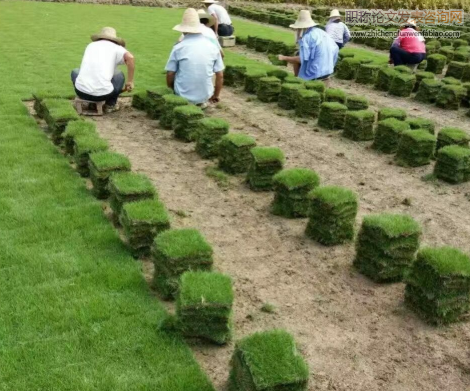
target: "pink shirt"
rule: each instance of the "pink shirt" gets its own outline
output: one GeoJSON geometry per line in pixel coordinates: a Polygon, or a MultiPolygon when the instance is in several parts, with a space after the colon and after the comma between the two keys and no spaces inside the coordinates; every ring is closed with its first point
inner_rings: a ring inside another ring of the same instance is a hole
{"type": "Polygon", "coordinates": [[[421,34],[417,31],[411,28],[405,28],[399,32],[398,36],[395,41],[393,45],[397,45],[406,51],[410,53],[426,53],[425,41],[421,34]]]}

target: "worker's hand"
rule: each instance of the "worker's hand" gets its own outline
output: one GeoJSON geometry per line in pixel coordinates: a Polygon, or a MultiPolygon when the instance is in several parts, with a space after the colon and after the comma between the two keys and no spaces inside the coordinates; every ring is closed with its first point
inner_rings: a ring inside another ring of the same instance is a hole
{"type": "Polygon", "coordinates": [[[281,61],[285,61],[285,56],[281,55],[278,55],[278,60],[281,61]]]}
{"type": "Polygon", "coordinates": [[[134,82],[127,82],[125,85],[125,91],[130,92],[134,89],[134,82]]]}
{"type": "Polygon", "coordinates": [[[215,95],[213,96],[209,99],[210,103],[214,103],[212,104],[220,102],[220,98],[215,96],[215,95]]]}

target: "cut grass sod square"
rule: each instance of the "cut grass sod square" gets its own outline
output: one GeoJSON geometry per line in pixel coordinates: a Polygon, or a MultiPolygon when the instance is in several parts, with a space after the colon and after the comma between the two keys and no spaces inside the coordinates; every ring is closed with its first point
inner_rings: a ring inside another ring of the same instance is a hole
{"type": "Polygon", "coordinates": [[[221,138],[229,132],[229,123],[223,119],[217,118],[204,118],[199,121],[198,126],[197,140],[196,147],[196,151],[202,158],[209,159],[217,157],[219,153],[219,145],[221,138]]]}
{"type": "Polygon", "coordinates": [[[419,251],[417,259],[406,278],[405,303],[427,322],[438,325],[443,325],[460,321],[467,316],[470,309],[470,258],[459,249],[447,247],[432,248],[428,247],[419,251]]]}
{"type": "Polygon", "coordinates": [[[80,118],[69,100],[63,99],[44,99],[43,103],[45,107],[45,112],[44,117],[52,136],[52,139],[55,144],[59,144],[62,140],[62,135],[69,122],[79,120],[80,118]]]}
{"type": "Polygon", "coordinates": [[[395,96],[402,97],[408,97],[410,96],[416,82],[416,76],[404,73],[400,73],[394,77],[391,83],[389,91],[390,94],[395,96]]]}
{"type": "Polygon", "coordinates": [[[257,36],[252,36],[248,35],[247,40],[247,44],[246,42],[247,47],[251,49],[255,49],[256,44],[257,36]]]}
{"type": "Polygon", "coordinates": [[[90,178],[93,185],[93,194],[99,199],[105,199],[109,197],[109,192],[108,188],[109,178],[114,172],[130,171],[131,167],[129,159],[123,155],[118,153],[107,151],[102,152],[98,152],[90,154],[89,159],[89,164],[90,178]]]}
{"type": "Polygon", "coordinates": [[[375,112],[371,110],[360,110],[356,111],[349,111],[346,113],[344,125],[343,136],[350,139],[354,141],[365,141],[374,139],[374,134],[375,112]]]}
{"type": "Polygon", "coordinates": [[[144,200],[125,203],[122,208],[119,220],[123,228],[127,244],[135,256],[137,256],[148,253],[155,237],[160,233],[170,228],[170,219],[167,211],[164,205],[161,201],[153,199],[146,199],[144,200]]]}
{"type": "Polygon", "coordinates": [[[280,80],[282,81],[287,78],[290,74],[286,71],[281,69],[272,69],[267,72],[268,77],[275,77],[280,80]]]}
{"type": "Polygon", "coordinates": [[[238,133],[229,133],[221,138],[219,146],[219,156],[218,160],[220,169],[230,174],[238,174],[247,172],[250,166],[251,160],[252,158],[250,150],[257,145],[254,138],[244,134],[238,133]]]}
{"type": "Polygon", "coordinates": [[[224,71],[224,85],[231,87],[239,87],[244,85],[245,81],[245,74],[247,70],[245,66],[237,66],[227,65],[224,71]]]}
{"type": "Polygon", "coordinates": [[[199,107],[192,105],[183,105],[175,108],[173,112],[174,118],[172,127],[173,125],[174,134],[176,138],[181,140],[187,142],[195,141],[197,137],[199,126],[199,120],[204,118],[204,114],[203,110],[199,107]]]}
{"type": "Polygon", "coordinates": [[[252,190],[259,191],[268,191],[273,189],[273,176],[282,170],[285,160],[284,153],[279,148],[273,147],[253,147],[250,151],[252,157],[250,167],[247,176],[247,180],[252,190]]]}
{"type": "Polygon", "coordinates": [[[394,118],[403,121],[405,120],[407,116],[407,112],[406,111],[402,109],[390,108],[383,108],[379,110],[378,115],[378,119],[379,121],[384,120],[390,118],[394,118]]]}
{"type": "Polygon", "coordinates": [[[391,83],[394,78],[398,73],[398,72],[394,70],[394,69],[387,66],[379,69],[375,85],[375,88],[381,91],[385,91],[388,92],[390,88],[391,83]]]}
{"type": "Polygon", "coordinates": [[[373,148],[383,153],[391,154],[396,152],[398,148],[398,144],[401,136],[403,132],[410,129],[409,124],[403,121],[401,121],[395,118],[388,118],[378,122],[377,129],[372,147],[373,148]]]}
{"type": "Polygon", "coordinates": [[[447,60],[446,56],[439,54],[435,54],[429,55],[427,58],[427,62],[426,71],[429,72],[440,75],[442,72],[446,64],[447,60]]]}
{"type": "Polygon", "coordinates": [[[147,93],[146,91],[142,91],[142,92],[135,93],[132,98],[132,107],[138,110],[147,111],[149,102],[147,93]]]}
{"type": "Polygon", "coordinates": [[[158,199],[157,193],[151,181],[146,175],[132,172],[119,172],[111,175],[109,180],[110,202],[110,206],[116,219],[119,218],[124,203],[153,198],[158,199]]]}
{"type": "Polygon", "coordinates": [[[232,309],[234,297],[231,278],[220,273],[200,271],[187,271],[181,277],[180,287],[177,297],[176,311],[178,327],[183,336],[187,337],[200,338],[219,344],[224,344],[230,341],[232,337],[232,309]]]}
{"type": "Polygon", "coordinates": [[[288,75],[283,81],[283,83],[288,84],[299,84],[303,85],[304,84],[304,80],[300,79],[300,78],[293,75],[288,75]]]}
{"type": "Polygon", "coordinates": [[[257,52],[266,53],[271,42],[271,40],[258,37],[256,41],[255,48],[255,49],[257,52]]]}
{"type": "Polygon", "coordinates": [[[281,85],[281,89],[278,100],[278,106],[286,110],[291,110],[295,108],[297,97],[299,90],[305,88],[300,84],[293,84],[285,83],[281,85]]]}
{"type": "Polygon", "coordinates": [[[446,78],[448,77],[452,77],[459,80],[462,79],[464,71],[467,66],[467,63],[465,62],[451,61],[449,64],[445,74],[446,78]]]}
{"type": "Polygon", "coordinates": [[[418,129],[423,129],[427,130],[430,134],[434,135],[435,133],[435,124],[433,121],[426,118],[421,118],[418,117],[414,118],[410,118],[406,119],[406,121],[410,126],[411,130],[418,129]]]}
{"type": "Polygon", "coordinates": [[[185,98],[175,95],[168,95],[162,96],[163,104],[160,120],[160,126],[164,129],[171,130],[174,118],[174,110],[176,107],[188,105],[189,103],[185,98]]]}
{"type": "Polygon", "coordinates": [[[348,110],[367,110],[369,106],[369,101],[366,97],[362,96],[354,95],[349,95],[348,97],[347,95],[346,105],[348,108],[348,110]]]}
{"type": "Polygon", "coordinates": [[[83,177],[88,177],[90,173],[89,168],[89,155],[93,153],[98,152],[107,151],[109,146],[107,141],[95,135],[83,134],[75,137],[74,142],[74,160],[76,164],[76,169],[79,174],[83,177]]]}
{"type": "Polygon", "coordinates": [[[356,77],[357,71],[361,63],[360,59],[357,59],[353,57],[347,57],[342,60],[338,65],[335,75],[337,78],[345,80],[354,80],[356,77]]]}
{"type": "Polygon", "coordinates": [[[79,136],[86,135],[98,137],[95,123],[90,121],[82,121],[78,120],[69,122],[63,134],[64,144],[65,148],[65,152],[70,155],[73,155],[74,153],[75,138],[79,136]]]}
{"type": "Polygon", "coordinates": [[[312,170],[304,168],[293,168],[280,171],[280,172],[273,176],[273,180],[275,195],[271,210],[273,214],[289,218],[302,217],[307,217],[309,205],[308,193],[319,185],[320,179],[317,173],[312,170]]]}
{"type": "Polygon", "coordinates": [[[455,145],[449,145],[438,150],[437,159],[434,169],[434,173],[436,177],[447,182],[456,184],[465,182],[470,180],[470,149],[455,145]]]}
{"type": "Polygon", "coordinates": [[[163,108],[164,103],[163,96],[168,95],[173,95],[173,90],[167,87],[158,87],[147,91],[147,113],[151,119],[159,119],[161,115],[163,108]]]}
{"type": "Polygon", "coordinates": [[[416,78],[416,82],[413,89],[413,92],[417,92],[419,88],[419,86],[422,81],[422,80],[427,79],[433,80],[435,79],[435,75],[431,72],[420,71],[415,74],[416,78]]]}
{"type": "Polygon", "coordinates": [[[431,79],[423,79],[419,84],[418,91],[415,97],[415,99],[421,102],[426,103],[435,103],[441,88],[441,83],[439,80],[431,79]]]}
{"type": "Polygon", "coordinates": [[[304,89],[300,89],[297,93],[296,101],[295,106],[295,112],[296,116],[304,118],[313,118],[318,117],[322,100],[321,94],[316,91],[304,89]]]}
{"type": "Polygon", "coordinates": [[[412,74],[412,72],[410,68],[408,66],[404,65],[400,65],[398,66],[394,66],[394,70],[400,73],[405,74],[412,74]]]}
{"type": "Polygon", "coordinates": [[[354,260],[354,265],[361,273],[377,282],[388,282],[401,281],[407,271],[411,266],[414,260],[420,244],[421,228],[418,223],[409,216],[405,215],[384,213],[384,214],[366,216],[363,221],[356,243],[356,256],[354,260]]]}
{"type": "Polygon", "coordinates": [[[429,164],[434,154],[436,146],[436,137],[424,129],[417,129],[413,130],[407,130],[403,132],[399,141],[396,157],[395,157],[397,165],[408,167],[416,167],[429,164]]]}
{"type": "Polygon", "coordinates": [[[465,88],[459,85],[455,85],[443,84],[440,89],[439,93],[436,100],[436,106],[446,109],[453,110],[459,110],[462,99],[466,96],[467,92],[465,88]]]}
{"type": "Polygon", "coordinates": [[[257,94],[258,99],[262,102],[268,103],[277,101],[281,90],[281,81],[279,78],[272,76],[268,77],[264,77],[259,79],[257,94]]]}
{"type": "Polygon", "coordinates": [[[309,369],[307,364],[298,351],[293,337],[284,330],[270,330],[255,333],[237,342],[231,361],[231,367],[229,381],[229,390],[234,391],[266,391],[271,390],[294,391],[306,391],[308,387],[309,369]]]}
{"type": "Polygon", "coordinates": [[[343,104],[347,103],[346,102],[346,96],[347,98],[346,92],[341,89],[337,88],[338,89],[332,88],[327,88],[325,92],[325,102],[337,102],[343,104]]]}
{"type": "Polygon", "coordinates": [[[449,145],[458,145],[462,147],[468,148],[469,146],[470,137],[467,132],[462,129],[451,127],[444,127],[439,131],[437,139],[437,150],[449,145]]]}
{"type": "Polygon", "coordinates": [[[358,69],[357,72],[355,81],[358,83],[363,84],[375,84],[377,79],[378,72],[381,66],[382,65],[372,64],[361,64],[358,69]]]}
{"type": "Polygon", "coordinates": [[[306,230],[306,235],[310,238],[324,245],[337,245],[353,239],[354,235],[354,225],[356,216],[358,209],[358,202],[357,195],[349,189],[335,186],[326,186],[315,189],[309,193],[310,204],[309,213],[309,219],[306,230]]]}
{"type": "Polygon", "coordinates": [[[343,129],[344,125],[345,118],[347,110],[347,106],[337,102],[325,102],[321,104],[320,111],[318,119],[318,125],[322,127],[327,129],[334,130],[343,129]]]}
{"type": "Polygon", "coordinates": [[[462,83],[461,81],[453,77],[445,77],[441,79],[442,83],[448,85],[461,85],[462,83]]]}
{"type": "Polygon", "coordinates": [[[326,86],[325,83],[319,80],[314,80],[310,81],[307,81],[305,84],[305,88],[309,90],[313,90],[318,92],[321,96],[323,100],[323,98],[326,90],[326,86]]]}
{"type": "Polygon", "coordinates": [[[208,271],[212,270],[213,260],[213,251],[211,246],[197,229],[172,229],[160,233],[154,240],[152,248],[152,256],[155,267],[154,286],[162,297],[166,299],[174,298],[178,290],[180,277],[184,272],[197,270],[208,271]]]}
{"type": "Polygon", "coordinates": [[[260,79],[267,76],[266,72],[261,70],[250,70],[252,71],[247,71],[245,75],[245,87],[244,85],[245,92],[256,94],[258,90],[259,82],[260,79]]]}

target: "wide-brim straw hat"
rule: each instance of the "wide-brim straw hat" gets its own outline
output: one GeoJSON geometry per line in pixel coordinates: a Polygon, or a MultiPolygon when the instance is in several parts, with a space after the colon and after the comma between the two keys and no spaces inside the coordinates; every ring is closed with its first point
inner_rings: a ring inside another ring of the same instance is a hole
{"type": "Polygon", "coordinates": [[[310,11],[306,10],[301,10],[295,23],[291,25],[290,24],[290,28],[295,29],[304,29],[316,26],[317,25],[313,20],[311,16],[310,11]]]}
{"type": "Polygon", "coordinates": [[[111,41],[115,43],[124,47],[125,47],[125,42],[122,38],[118,37],[117,38],[117,33],[115,29],[111,27],[104,27],[100,32],[100,33],[92,35],[91,38],[92,41],[97,41],[102,39],[111,41]]]}
{"type": "Polygon", "coordinates": [[[335,9],[331,11],[329,18],[332,19],[332,18],[336,19],[341,18],[341,17],[340,13],[338,9],[335,9]]]}
{"type": "Polygon", "coordinates": [[[211,15],[207,13],[204,9],[199,9],[197,12],[199,16],[199,19],[209,19],[208,26],[211,27],[215,24],[215,18],[211,15]]]}
{"type": "Polygon", "coordinates": [[[417,24],[415,20],[413,19],[409,19],[405,22],[404,26],[412,26],[417,27],[417,24]]]}
{"type": "Polygon", "coordinates": [[[183,15],[182,22],[178,25],[177,25],[172,29],[184,33],[194,34],[198,34],[202,33],[202,25],[199,18],[198,12],[193,8],[187,8],[183,15]]]}

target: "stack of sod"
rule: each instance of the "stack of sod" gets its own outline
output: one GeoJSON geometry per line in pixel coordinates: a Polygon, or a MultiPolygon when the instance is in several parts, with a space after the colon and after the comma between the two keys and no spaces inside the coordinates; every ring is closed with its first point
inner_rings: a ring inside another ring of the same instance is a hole
{"type": "Polygon", "coordinates": [[[89,164],[90,178],[93,185],[93,194],[99,199],[105,199],[109,197],[108,183],[110,175],[116,172],[126,171],[130,171],[131,167],[129,159],[125,156],[114,152],[105,151],[101,152],[92,153],[89,158],[89,164]]]}
{"type": "Polygon", "coordinates": [[[400,73],[405,74],[412,74],[412,72],[410,68],[408,66],[404,65],[400,65],[398,66],[394,66],[394,70],[400,73]]]}
{"type": "Polygon", "coordinates": [[[431,72],[420,71],[415,74],[416,78],[416,82],[414,88],[413,87],[413,92],[417,92],[419,88],[420,83],[425,79],[429,79],[433,80],[435,79],[435,75],[431,72]]]}
{"type": "Polygon", "coordinates": [[[468,148],[470,139],[469,135],[463,130],[458,128],[450,127],[444,127],[439,131],[437,139],[437,150],[449,145],[458,145],[462,147],[468,148]]]}
{"type": "Polygon", "coordinates": [[[159,119],[161,115],[163,108],[164,102],[163,98],[164,96],[173,94],[173,90],[167,87],[158,87],[151,90],[147,90],[147,114],[153,119],[159,119]]]}
{"type": "Polygon", "coordinates": [[[375,112],[370,110],[360,110],[356,111],[347,111],[344,124],[343,136],[344,136],[354,141],[365,141],[374,139],[374,134],[375,112]]]}
{"type": "Polygon", "coordinates": [[[287,71],[280,69],[272,69],[267,72],[268,77],[275,77],[279,79],[279,80],[283,80],[289,76],[289,74],[287,71]]]}
{"type": "Polygon", "coordinates": [[[338,65],[335,75],[337,78],[345,80],[352,80],[356,78],[357,71],[361,63],[360,60],[353,57],[347,57],[342,60],[338,65]]]}
{"type": "Polygon", "coordinates": [[[433,121],[425,118],[408,118],[410,119],[406,119],[406,121],[409,125],[412,130],[418,129],[422,129],[427,130],[430,134],[434,135],[435,133],[435,125],[433,121]]]}
{"type": "Polygon", "coordinates": [[[433,324],[442,325],[457,322],[467,315],[470,309],[470,258],[460,250],[450,247],[428,248],[419,251],[417,259],[406,278],[405,303],[425,320],[433,324]]]}
{"type": "Polygon", "coordinates": [[[455,145],[450,145],[438,150],[436,164],[434,168],[434,173],[436,177],[450,183],[462,183],[470,180],[470,149],[455,145]]]}
{"type": "Polygon", "coordinates": [[[197,229],[170,229],[159,234],[154,240],[152,248],[152,256],[155,267],[154,281],[154,285],[158,292],[166,299],[174,298],[179,288],[179,281],[182,274],[187,271],[211,271],[213,263],[213,251],[211,246],[197,229]]]}
{"type": "Polygon", "coordinates": [[[305,82],[301,79],[293,75],[290,75],[283,79],[283,83],[288,84],[298,84],[303,85],[304,83],[305,82]]]}
{"type": "Polygon", "coordinates": [[[378,119],[379,121],[390,118],[394,118],[403,121],[405,120],[407,116],[407,112],[406,111],[402,109],[388,108],[383,108],[379,110],[378,115],[378,119]]]}
{"type": "Polygon", "coordinates": [[[170,228],[170,221],[168,213],[163,203],[155,199],[146,199],[139,201],[125,203],[122,208],[119,220],[123,228],[127,244],[135,256],[148,254],[154,239],[158,234],[170,228]]]}
{"type": "Polygon", "coordinates": [[[426,103],[432,103],[436,102],[437,97],[441,88],[441,83],[439,80],[431,79],[423,79],[419,84],[418,92],[415,97],[417,100],[426,103]]]}
{"type": "Polygon", "coordinates": [[[267,52],[271,41],[270,39],[265,39],[258,37],[256,40],[255,46],[255,50],[258,52],[263,52],[263,53],[267,52]]]}
{"type": "Polygon", "coordinates": [[[219,146],[219,168],[228,173],[233,174],[244,173],[248,171],[251,161],[251,155],[250,150],[257,145],[255,139],[247,135],[238,133],[229,133],[221,138],[219,146]]]}
{"type": "Polygon", "coordinates": [[[68,99],[44,99],[42,103],[45,108],[43,111],[45,120],[52,135],[52,139],[55,144],[59,144],[62,140],[62,135],[69,122],[81,119],[68,99]]]}
{"type": "Polygon", "coordinates": [[[98,134],[96,130],[96,126],[94,122],[88,121],[73,121],[69,122],[64,133],[63,134],[65,150],[67,154],[72,155],[74,154],[74,146],[75,144],[74,139],[81,135],[89,135],[98,137],[98,134]]]}
{"type": "Polygon", "coordinates": [[[325,102],[337,102],[343,104],[347,103],[346,102],[347,95],[346,95],[345,91],[341,90],[342,89],[327,88],[325,92],[325,102]]]}
{"type": "Polygon", "coordinates": [[[396,161],[399,166],[416,167],[429,164],[434,154],[436,146],[436,137],[424,129],[418,129],[416,130],[407,130],[402,133],[397,150],[396,161]]]}
{"type": "Polygon", "coordinates": [[[175,95],[166,95],[162,97],[163,104],[160,117],[160,126],[164,129],[171,130],[174,117],[174,109],[179,106],[189,105],[189,102],[185,98],[175,95]]]}
{"type": "Polygon", "coordinates": [[[252,36],[248,35],[247,39],[246,46],[251,49],[255,49],[257,37],[256,36],[252,36]]]}
{"type": "Polygon", "coordinates": [[[379,69],[375,85],[375,88],[381,91],[389,91],[391,83],[394,78],[394,77],[399,73],[392,68],[388,67],[383,67],[379,69]]]}
{"type": "Polygon", "coordinates": [[[466,96],[467,92],[465,88],[459,85],[454,85],[444,84],[441,88],[436,100],[436,105],[441,108],[453,110],[459,110],[462,99],[466,96]]]}
{"type": "Polygon", "coordinates": [[[276,174],[273,179],[275,195],[271,210],[273,214],[289,218],[302,217],[307,217],[309,205],[308,193],[319,185],[320,179],[317,173],[311,170],[303,168],[285,169],[276,174]]]}
{"type": "Polygon", "coordinates": [[[460,85],[462,84],[461,81],[453,77],[445,77],[441,80],[443,84],[450,85],[460,85]]]}
{"type": "Polygon", "coordinates": [[[218,156],[219,150],[218,151],[220,139],[229,132],[229,123],[223,119],[217,118],[205,118],[199,121],[199,128],[197,136],[196,151],[202,158],[210,159],[218,156]]]}
{"type": "Polygon", "coordinates": [[[250,150],[251,156],[251,162],[247,176],[247,180],[252,190],[261,191],[272,190],[273,186],[273,176],[283,169],[285,158],[283,153],[279,148],[273,147],[255,147],[250,150]]]}
{"type": "Polygon", "coordinates": [[[173,111],[174,118],[172,126],[173,126],[174,134],[176,138],[187,142],[195,141],[197,137],[199,122],[204,116],[203,110],[199,107],[192,105],[186,105],[182,106],[176,107],[173,111]]]}
{"type": "Polygon", "coordinates": [[[108,148],[108,142],[98,136],[91,134],[82,134],[74,137],[74,160],[76,164],[76,169],[79,174],[83,177],[87,177],[90,175],[89,164],[89,157],[91,153],[106,151],[108,148]]]}
{"type": "Polygon", "coordinates": [[[148,199],[158,198],[155,188],[148,177],[143,174],[128,172],[119,172],[111,175],[109,179],[109,183],[108,187],[110,194],[110,206],[116,219],[119,218],[123,205],[128,202],[133,202],[148,199]]]}
{"type": "Polygon", "coordinates": [[[394,153],[397,151],[399,141],[402,133],[405,131],[410,129],[408,124],[395,118],[388,118],[378,122],[378,125],[374,140],[372,147],[380,152],[389,154],[394,153]]]}
{"type": "Polygon", "coordinates": [[[451,46],[444,46],[439,49],[438,53],[446,57],[446,63],[448,63],[453,60],[454,54],[454,48],[451,46]]]}
{"type": "Polygon", "coordinates": [[[456,62],[460,62],[464,63],[469,61],[468,60],[470,59],[470,53],[464,50],[459,50],[461,49],[454,51],[453,55],[452,60],[456,62]]]}
{"type": "Polygon", "coordinates": [[[369,106],[369,102],[367,98],[362,96],[352,95],[351,95],[347,97],[346,104],[348,110],[367,110],[369,106]]]}
{"type": "MultiPolygon", "coordinates": [[[[277,55],[272,54],[268,54],[268,58],[273,65],[278,66],[287,66],[287,63],[288,62],[279,60],[277,55]]],[[[269,48],[268,49],[269,51],[269,48]]]]}
{"type": "Polygon", "coordinates": [[[239,35],[237,35],[236,38],[236,45],[247,45],[248,39],[248,37],[239,35]]]}
{"type": "Polygon", "coordinates": [[[358,83],[365,84],[375,84],[377,79],[378,72],[381,66],[380,65],[372,64],[361,64],[358,69],[357,72],[355,81],[358,83]]]}
{"type": "Polygon", "coordinates": [[[264,71],[247,71],[245,75],[245,91],[249,93],[256,93],[258,90],[259,80],[262,78],[267,76],[266,72],[264,71]]]}
{"type": "Polygon", "coordinates": [[[347,108],[346,106],[340,103],[336,102],[325,102],[321,104],[320,111],[318,119],[318,125],[327,129],[343,129],[347,108]]]}
{"type": "Polygon", "coordinates": [[[427,57],[427,63],[426,70],[427,72],[431,72],[435,74],[441,74],[446,64],[447,59],[445,55],[439,54],[432,54],[427,57]]]}
{"type": "Polygon", "coordinates": [[[235,66],[227,65],[224,71],[224,85],[228,86],[235,87],[243,86],[245,81],[246,66],[235,66]]]}
{"type": "Polygon", "coordinates": [[[345,188],[333,186],[325,186],[313,190],[308,196],[310,200],[309,219],[306,230],[306,235],[324,245],[336,245],[353,239],[354,235],[354,225],[358,207],[358,202],[356,194],[350,190],[345,188]]]}
{"type": "Polygon", "coordinates": [[[231,278],[220,273],[200,271],[188,271],[181,276],[180,287],[177,296],[176,312],[179,331],[186,337],[201,338],[219,344],[224,344],[231,340],[232,336],[232,307],[234,297],[231,278]]]}
{"type": "Polygon", "coordinates": [[[278,106],[282,108],[287,110],[291,110],[295,108],[298,94],[299,90],[303,89],[303,86],[300,84],[295,84],[286,83],[282,84],[280,93],[278,99],[278,106]]]}
{"type": "Polygon", "coordinates": [[[282,53],[286,53],[287,51],[287,46],[285,43],[278,41],[270,41],[268,48],[268,53],[271,54],[277,55],[282,53]]]}
{"type": "Polygon", "coordinates": [[[277,101],[281,90],[281,80],[273,76],[271,77],[264,77],[259,79],[258,85],[257,96],[259,100],[266,103],[273,102],[277,101]]]}
{"type": "Polygon", "coordinates": [[[322,100],[321,95],[317,91],[304,89],[300,89],[297,93],[297,97],[295,105],[295,114],[300,117],[305,118],[318,117],[320,111],[320,107],[322,100]]]}
{"type": "Polygon", "coordinates": [[[138,92],[140,93],[135,93],[132,98],[132,105],[135,109],[140,110],[146,111],[148,109],[148,105],[149,101],[148,100],[148,96],[146,92],[138,92]]]}
{"type": "Polygon", "coordinates": [[[398,73],[393,79],[390,86],[389,93],[392,95],[402,97],[408,97],[410,96],[416,82],[416,78],[414,75],[403,73],[398,73]]]}
{"type": "Polygon", "coordinates": [[[308,387],[309,368],[307,364],[297,350],[296,344],[292,336],[283,330],[271,330],[253,334],[237,342],[231,361],[231,368],[229,380],[229,390],[258,391],[269,391],[273,390],[292,391],[306,391],[308,387]]]}
{"type": "Polygon", "coordinates": [[[325,83],[319,80],[314,80],[310,81],[307,81],[305,84],[305,88],[309,90],[313,90],[318,92],[321,96],[322,98],[322,100],[325,93],[326,89],[325,83]]]}
{"type": "Polygon", "coordinates": [[[465,62],[451,61],[448,66],[445,76],[448,77],[452,77],[459,80],[462,79],[464,70],[467,67],[467,63],[465,62]]]}
{"type": "Polygon", "coordinates": [[[417,251],[419,247],[421,231],[419,224],[409,216],[396,214],[386,214],[366,216],[363,221],[356,243],[356,256],[354,260],[354,265],[361,273],[377,282],[386,282],[401,281],[413,262],[417,251]]]}

